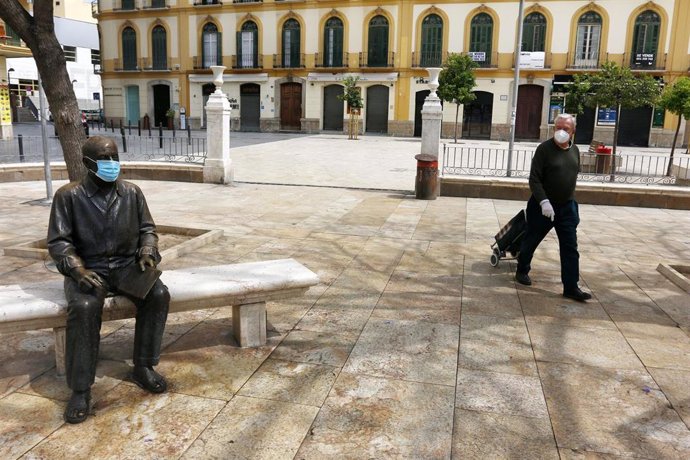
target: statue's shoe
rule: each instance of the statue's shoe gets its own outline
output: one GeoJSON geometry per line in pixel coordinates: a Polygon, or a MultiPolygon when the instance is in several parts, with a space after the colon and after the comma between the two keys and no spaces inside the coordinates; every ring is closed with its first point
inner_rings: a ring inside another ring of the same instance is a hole
{"type": "Polygon", "coordinates": [[[89,414],[91,395],[90,390],[83,392],[73,392],[68,403],[64,413],[64,420],[69,423],[74,424],[80,423],[86,420],[89,414]]]}
{"type": "Polygon", "coordinates": [[[130,375],[130,379],[141,388],[149,392],[158,394],[163,393],[167,390],[167,383],[164,377],[156,372],[152,369],[147,367],[137,367],[130,375]]]}

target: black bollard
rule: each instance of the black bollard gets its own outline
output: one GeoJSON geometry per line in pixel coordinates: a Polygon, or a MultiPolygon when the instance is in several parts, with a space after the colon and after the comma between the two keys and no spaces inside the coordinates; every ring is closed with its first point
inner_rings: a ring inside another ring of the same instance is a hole
{"type": "Polygon", "coordinates": [[[113,120],[111,117],[110,124],[111,132],[115,133],[114,132],[114,125],[113,120]]]}
{"type": "Polygon", "coordinates": [[[187,125],[188,143],[188,145],[190,145],[192,144],[191,137],[191,127],[188,123],[187,125]]]}
{"type": "Polygon", "coordinates": [[[176,134],[175,127],[174,119],[171,124],[172,130],[172,137],[175,138],[175,132],[176,134]]]}
{"type": "Polygon", "coordinates": [[[161,122],[159,125],[159,148],[163,149],[163,126],[161,122]]]}
{"type": "Polygon", "coordinates": [[[123,148],[123,152],[127,153],[127,145],[124,127],[121,126],[120,128],[120,132],[122,140],[123,148]]]}
{"type": "Polygon", "coordinates": [[[138,120],[138,136],[141,137],[141,120],[138,120]]]}
{"type": "Polygon", "coordinates": [[[23,139],[23,135],[18,133],[17,140],[18,138],[19,156],[20,162],[24,162],[24,154],[23,139]]]}
{"type": "Polygon", "coordinates": [[[128,134],[131,135],[131,121],[128,120],[128,134]]]}

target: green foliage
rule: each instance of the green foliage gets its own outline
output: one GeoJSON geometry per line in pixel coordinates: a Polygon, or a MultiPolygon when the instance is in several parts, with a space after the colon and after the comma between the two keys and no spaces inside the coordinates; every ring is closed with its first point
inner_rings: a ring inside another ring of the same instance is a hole
{"type": "Polygon", "coordinates": [[[636,75],[628,68],[621,67],[614,63],[604,63],[599,72],[575,75],[573,82],[569,87],[566,99],[566,112],[579,114],[583,112],[585,107],[626,108],[630,109],[645,106],[652,106],[657,103],[661,92],[661,88],[655,79],[647,75],[636,75]]]}
{"type": "Polygon", "coordinates": [[[662,95],[660,105],[661,107],[670,112],[683,117],[687,120],[690,120],[690,77],[681,77],[671,86],[667,87],[662,95]]]}
{"type": "Polygon", "coordinates": [[[358,77],[349,76],[344,78],[342,82],[344,86],[344,93],[337,98],[347,103],[350,108],[357,109],[361,109],[363,106],[363,100],[361,95],[361,91],[357,88],[357,84],[360,78],[358,77]]]}
{"type": "Polygon", "coordinates": [[[469,56],[455,53],[450,53],[448,57],[447,61],[439,77],[439,85],[438,92],[439,98],[444,101],[454,103],[459,105],[471,102],[476,98],[472,91],[476,84],[474,70],[478,65],[469,56]]]}
{"type": "Polygon", "coordinates": [[[171,108],[169,108],[166,112],[166,117],[169,118],[174,118],[175,116],[175,110],[171,108]]]}

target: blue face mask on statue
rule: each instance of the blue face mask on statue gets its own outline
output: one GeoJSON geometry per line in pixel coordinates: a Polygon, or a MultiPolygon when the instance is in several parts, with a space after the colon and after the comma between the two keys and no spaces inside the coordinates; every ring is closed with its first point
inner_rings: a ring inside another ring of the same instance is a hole
{"type": "Polygon", "coordinates": [[[95,162],[97,166],[97,170],[94,174],[101,179],[106,182],[112,182],[116,181],[119,175],[120,171],[120,162],[115,160],[99,160],[95,161],[92,159],[87,157],[90,161],[95,162]]]}

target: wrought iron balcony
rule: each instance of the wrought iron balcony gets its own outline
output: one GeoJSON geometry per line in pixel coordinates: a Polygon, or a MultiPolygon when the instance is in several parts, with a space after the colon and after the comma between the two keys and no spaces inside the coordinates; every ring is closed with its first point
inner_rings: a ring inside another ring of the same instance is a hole
{"type": "Polygon", "coordinates": [[[143,70],[148,71],[170,71],[171,69],[168,63],[168,58],[159,59],[161,58],[154,59],[146,58],[141,58],[141,62],[143,70]]]}
{"type": "MultiPolygon", "coordinates": [[[[568,53],[567,58],[567,67],[570,69],[586,70],[590,70],[599,69],[602,63],[601,57],[598,53],[594,53],[590,55],[584,56],[580,54],[576,54],[568,53]]],[[[602,62],[606,62],[607,60],[602,62]]]]}
{"type": "Polygon", "coordinates": [[[655,53],[626,53],[624,60],[624,65],[629,66],[630,69],[634,71],[656,71],[665,70],[667,58],[667,54],[659,55],[655,53]]]}
{"type": "Polygon", "coordinates": [[[143,59],[139,58],[129,59],[125,60],[115,59],[113,61],[113,70],[116,72],[122,72],[141,71],[143,63],[143,59]]]}
{"type": "Polygon", "coordinates": [[[146,9],[163,9],[171,7],[167,4],[166,0],[145,0],[144,3],[143,8],[146,9]]]}
{"type": "Polygon", "coordinates": [[[223,2],[219,0],[196,0],[193,5],[196,6],[219,5],[223,5],[223,2]]]}
{"type": "Polygon", "coordinates": [[[20,38],[18,34],[11,29],[4,21],[0,21],[0,45],[10,46],[17,47],[26,47],[25,42],[20,38]]]}
{"type": "Polygon", "coordinates": [[[262,0],[233,0],[233,3],[237,4],[238,3],[261,3],[264,1],[262,0]]]}
{"type": "Polygon", "coordinates": [[[426,68],[427,67],[442,67],[447,60],[448,53],[444,52],[413,52],[412,55],[411,67],[415,68],[420,67],[426,68]]]}
{"type": "Polygon", "coordinates": [[[305,68],[305,56],[302,52],[298,54],[274,54],[273,59],[273,68],[305,68]]]}
{"type": "Polygon", "coordinates": [[[92,0],[91,3],[91,13],[93,18],[98,18],[98,17],[100,13],[100,5],[99,7],[100,0],[92,0]]]}
{"type": "Polygon", "coordinates": [[[349,65],[349,53],[326,55],[322,53],[315,53],[315,67],[320,68],[347,68],[349,65]]]}
{"type": "Polygon", "coordinates": [[[389,68],[394,67],[395,52],[390,52],[386,54],[382,54],[378,53],[374,54],[370,54],[366,52],[359,52],[359,66],[363,68],[389,68]]]}
{"type": "Polygon", "coordinates": [[[220,66],[224,65],[222,56],[218,56],[215,63],[211,63],[207,62],[205,64],[201,56],[193,56],[193,69],[197,70],[200,69],[210,69],[210,66],[214,65],[218,65],[220,66]]]}
{"type": "MultiPolygon", "coordinates": [[[[136,1],[134,0],[122,0],[118,3],[120,3],[119,7],[115,7],[114,6],[113,11],[133,11],[137,9],[136,6],[136,1]]],[[[117,2],[113,2],[116,3],[117,5],[117,2]]]]}
{"type": "Polygon", "coordinates": [[[232,58],[232,69],[263,69],[263,55],[258,55],[256,59],[252,56],[249,57],[245,56],[241,56],[234,55],[232,58]]]}

